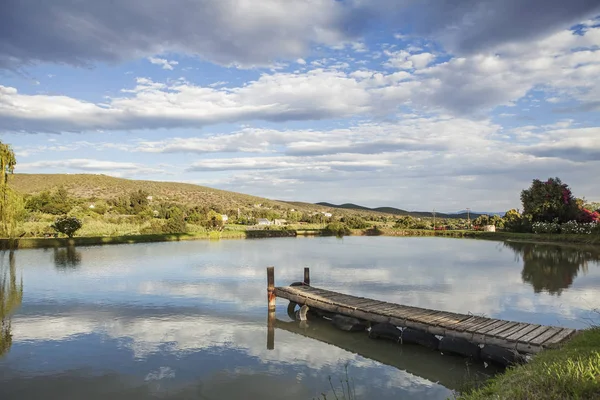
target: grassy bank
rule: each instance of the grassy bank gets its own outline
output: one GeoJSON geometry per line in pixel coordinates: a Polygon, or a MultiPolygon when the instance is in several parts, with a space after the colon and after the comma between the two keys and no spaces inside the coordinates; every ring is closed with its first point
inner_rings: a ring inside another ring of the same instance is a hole
{"type": "Polygon", "coordinates": [[[458,400],[482,400],[486,399],[531,400],[600,399],[600,328],[594,328],[583,331],[561,348],[552,350],[545,350],[534,357],[532,361],[527,364],[507,369],[506,372],[491,379],[481,388],[458,396],[458,400]]]}
{"type": "Polygon", "coordinates": [[[73,246],[83,246],[113,244],[129,244],[138,243],[161,242],[210,239],[230,239],[247,238],[246,231],[224,231],[219,232],[184,233],[180,234],[156,234],[104,237],[87,237],[61,238],[40,238],[0,239],[0,249],[7,249],[11,248],[18,249],[47,248],[73,246]]]}
{"type": "MultiPolygon", "coordinates": [[[[430,236],[443,237],[466,238],[472,238],[492,240],[555,243],[572,243],[577,244],[600,245],[600,235],[572,234],[547,234],[517,233],[500,231],[498,232],[488,232],[468,230],[453,230],[441,231],[408,229],[398,230],[392,229],[382,229],[382,235],[387,236],[430,236]]],[[[363,230],[353,230],[353,234],[358,235],[364,235],[369,234],[363,230]]]]}
{"type": "MultiPolygon", "coordinates": [[[[83,246],[109,244],[124,244],[211,239],[233,239],[308,236],[325,236],[329,235],[323,228],[301,229],[279,229],[247,230],[243,227],[233,227],[220,232],[212,231],[205,231],[175,234],[141,234],[102,236],[78,236],[71,239],[65,238],[24,238],[11,240],[7,239],[0,239],[0,249],[17,248],[21,249],[32,248],[48,248],[70,246],[83,246]]],[[[352,235],[361,236],[370,235],[414,237],[434,236],[438,237],[469,238],[503,241],[538,242],[564,244],[575,244],[600,245],[600,236],[596,235],[527,234],[521,233],[499,232],[466,231],[456,230],[440,231],[409,229],[397,230],[384,228],[374,233],[372,229],[365,230],[355,229],[350,231],[352,235]]]]}

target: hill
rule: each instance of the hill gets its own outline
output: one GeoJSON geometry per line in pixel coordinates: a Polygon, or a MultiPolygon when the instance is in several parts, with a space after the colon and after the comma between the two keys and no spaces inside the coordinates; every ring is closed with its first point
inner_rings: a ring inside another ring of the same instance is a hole
{"type": "MultiPolygon", "coordinates": [[[[429,218],[434,215],[430,212],[408,211],[392,207],[382,207],[372,208],[350,203],[338,205],[326,202],[312,203],[272,200],[260,197],[185,183],[138,180],[133,180],[98,174],[13,174],[11,178],[11,185],[18,191],[25,194],[33,194],[63,186],[72,197],[90,199],[112,199],[128,195],[133,192],[140,190],[146,192],[157,201],[166,201],[195,206],[207,206],[218,205],[223,209],[250,208],[258,206],[284,210],[294,209],[303,212],[315,212],[337,210],[343,214],[357,214],[364,215],[375,214],[379,215],[383,214],[401,216],[406,215],[429,218]]],[[[466,212],[458,214],[435,213],[437,218],[467,218],[466,212]]],[[[480,214],[470,213],[471,220],[475,218],[480,214]]]]}
{"type": "Polygon", "coordinates": [[[33,194],[63,186],[73,196],[79,198],[87,198],[110,199],[128,195],[132,192],[142,190],[146,192],[156,200],[165,200],[185,204],[207,205],[218,204],[225,208],[250,207],[259,204],[289,208],[285,203],[270,200],[263,198],[186,183],[134,180],[113,177],[104,175],[88,174],[14,174],[11,178],[11,185],[18,191],[25,194],[33,194]]]}
{"type": "MultiPolygon", "coordinates": [[[[24,194],[34,194],[63,187],[75,198],[96,199],[112,199],[127,196],[131,193],[141,190],[152,196],[154,201],[168,201],[193,206],[209,206],[217,205],[226,210],[253,208],[259,205],[265,208],[270,208],[282,210],[295,210],[308,213],[330,211],[333,207],[311,203],[280,201],[192,184],[184,183],[123,179],[100,174],[13,174],[9,183],[18,191],[24,194]]],[[[346,205],[340,209],[340,214],[377,214],[368,208],[354,205],[346,205]]]]}

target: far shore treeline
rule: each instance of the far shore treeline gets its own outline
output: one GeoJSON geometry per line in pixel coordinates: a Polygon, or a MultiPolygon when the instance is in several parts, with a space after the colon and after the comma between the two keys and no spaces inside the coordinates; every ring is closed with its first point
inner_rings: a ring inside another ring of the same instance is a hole
{"type": "Polygon", "coordinates": [[[134,181],[100,175],[13,175],[17,160],[10,146],[0,142],[0,218],[0,238],[76,236],[117,236],[195,233],[206,233],[219,238],[224,231],[242,231],[262,229],[277,230],[318,230],[328,234],[346,235],[362,229],[365,234],[384,234],[392,231],[423,230],[480,230],[487,226],[494,226],[497,231],[528,233],[600,234],[600,203],[593,203],[574,197],[569,187],[558,178],[551,178],[544,181],[536,179],[521,194],[522,210],[508,210],[503,217],[496,215],[474,215],[475,219],[442,217],[425,217],[409,215],[397,215],[365,209],[349,209],[329,207],[316,204],[283,202],[198,186],[166,182],[134,181]]]}

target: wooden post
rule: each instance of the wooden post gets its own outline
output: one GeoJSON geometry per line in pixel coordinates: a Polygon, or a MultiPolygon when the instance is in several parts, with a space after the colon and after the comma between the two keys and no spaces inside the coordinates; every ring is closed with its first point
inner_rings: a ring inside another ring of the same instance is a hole
{"type": "Polygon", "coordinates": [[[310,286],[310,271],[309,267],[305,267],[304,270],[304,276],[303,281],[304,285],[310,286]]]}
{"type": "Polygon", "coordinates": [[[274,283],[274,267],[267,267],[267,281],[268,303],[268,310],[271,311],[275,311],[276,307],[276,297],[274,291],[275,286],[274,283]]]}

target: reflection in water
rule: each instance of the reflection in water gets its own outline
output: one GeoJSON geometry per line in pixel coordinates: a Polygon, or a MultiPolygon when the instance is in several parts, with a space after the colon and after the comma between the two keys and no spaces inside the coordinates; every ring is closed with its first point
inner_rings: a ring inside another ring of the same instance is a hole
{"type": "Polygon", "coordinates": [[[69,246],[65,248],[54,248],[54,259],[55,267],[59,269],[76,268],[81,264],[81,253],[76,250],[75,246],[69,246]]]}
{"type": "Polygon", "coordinates": [[[285,321],[277,319],[273,321],[269,320],[269,324],[279,329],[326,343],[360,356],[410,373],[432,382],[438,382],[450,389],[458,389],[464,382],[489,378],[502,369],[491,365],[487,366],[477,362],[473,363],[464,357],[443,355],[439,352],[428,349],[422,346],[409,344],[400,345],[391,341],[370,339],[365,332],[344,332],[334,328],[330,322],[320,319],[311,320],[308,324],[302,326],[302,322],[296,321],[285,321]]]}
{"type": "Polygon", "coordinates": [[[524,282],[530,283],[533,287],[536,293],[544,291],[548,292],[552,294],[560,295],[564,289],[569,288],[580,270],[586,273],[588,269],[588,261],[600,261],[600,252],[583,249],[579,247],[566,247],[558,245],[539,244],[533,243],[505,242],[505,245],[513,250],[516,254],[522,258],[523,262],[522,278],[524,282]]]}
{"type": "Polygon", "coordinates": [[[8,262],[9,266],[7,271],[5,264],[5,252],[0,253],[0,356],[4,355],[9,349],[12,343],[11,326],[11,322],[10,317],[15,310],[21,305],[23,294],[23,289],[22,282],[18,285],[16,279],[15,254],[13,250],[8,253],[8,262]]]}
{"type": "Polygon", "coordinates": [[[267,335],[265,266],[276,265],[276,284],[282,285],[302,279],[302,268],[310,266],[315,286],[389,302],[464,313],[470,312],[523,322],[563,325],[576,328],[586,327],[590,305],[597,306],[597,291],[600,286],[600,263],[591,260],[587,276],[579,276],[560,298],[546,293],[534,294],[530,282],[522,279],[522,272],[537,266],[561,263],[569,272],[574,259],[575,274],[592,256],[568,249],[549,251],[553,246],[516,244],[506,247],[499,242],[430,238],[349,237],[342,239],[312,238],[223,241],[193,241],[15,251],[9,270],[9,252],[4,253],[2,304],[13,303],[11,319],[12,347],[0,360],[0,399],[74,398],[124,400],[155,398],[170,399],[265,399],[307,400],[329,390],[329,375],[337,388],[347,365],[349,374],[356,384],[357,398],[382,400],[411,399],[448,399],[456,386],[470,376],[493,375],[489,367],[465,363],[465,358],[444,356],[423,348],[370,340],[366,335],[341,332],[326,324],[310,321],[307,328],[286,320],[286,302],[279,300],[273,319],[270,342],[267,335]],[[21,307],[19,280],[27,281],[21,307]],[[555,261],[534,262],[541,257],[558,257],[555,261]]]}

